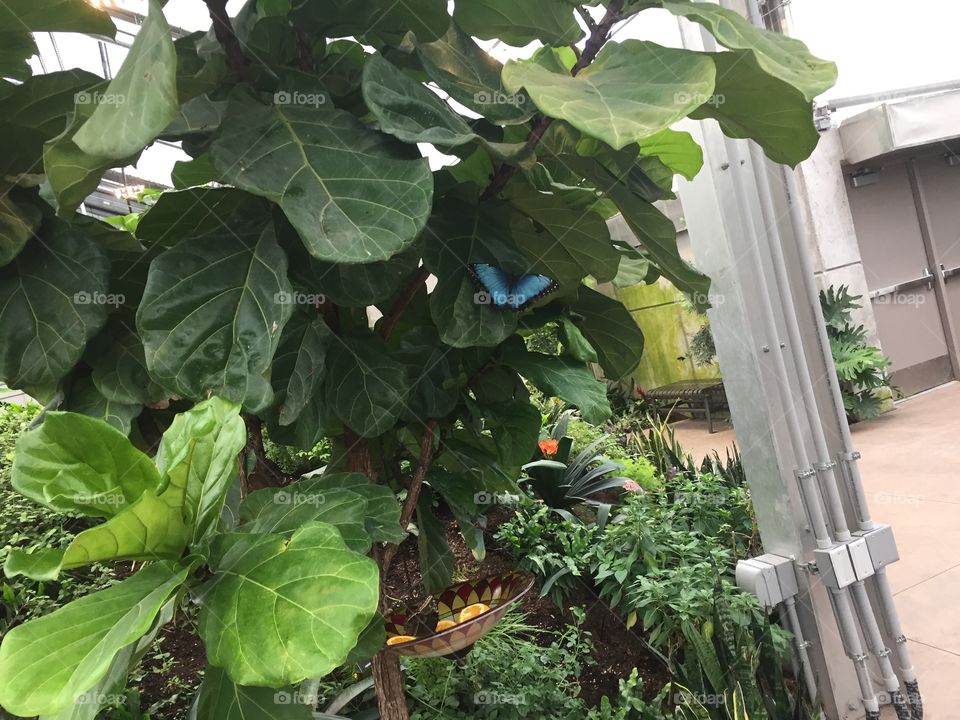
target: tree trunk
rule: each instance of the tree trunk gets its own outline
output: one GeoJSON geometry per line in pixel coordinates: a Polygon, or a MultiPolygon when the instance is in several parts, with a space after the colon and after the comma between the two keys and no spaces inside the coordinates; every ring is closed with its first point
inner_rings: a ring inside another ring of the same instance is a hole
{"type": "Polygon", "coordinates": [[[374,681],[379,712],[381,720],[408,720],[409,715],[404,692],[403,680],[398,656],[393,653],[382,651],[372,658],[372,674],[374,681]]]}

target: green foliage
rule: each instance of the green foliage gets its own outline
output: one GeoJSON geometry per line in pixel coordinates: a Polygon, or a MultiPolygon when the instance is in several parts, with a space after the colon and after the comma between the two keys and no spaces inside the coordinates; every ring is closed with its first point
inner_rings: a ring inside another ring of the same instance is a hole
{"type": "MultiPolygon", "coordinates": [[[[703,24],[730,52],[703,53],[608,37],[617,17],[596,23],[578,56],[569,46],[584,35],[571,3],[488,0],[458,4],[451,17],[443,0],[248,2],[229,23],[175,40],[156,1],[112,82],[79,71],[33,76],[26,61],[37,50],[31,32],[114,33],[109,15],[79,0],[37,4],[15,0],[0,10],[0,74],[20,82],[0,92],[0,195],[0,381],[51,403],[46,422],[26,437],[16,459],[15,486],[46,508],[89,516],[45,549],[19,539],[4,560],[7,574],[50,579],[96,562],[132,560],[145,565],[122,581],[8,632],[0,649],[0,702],[9,710],[50,714],[69,711],[79,694],[120,681],[136,653],[187,594],[199,603],[208,657],[225,672],[207,682],[196,708],[216,718],[224,697],[257,704],[260,688],[324,674],[343,662],[375,610],[379,577],[367,549],[403,538],[395,494],[425,479],[415,518],[427,584],[438,587],[452,571],[452,557],[433,509],[433,496],[448,502],[477,556],[483,555],[475,493],[516,491],[522,465],[534,456],[538,426],[526,383],[577,408],[584,421],[600,424],[612,415],[605,384],[587,363],[596,363],[612,381],[630,375],[643,353],[644,334],[623,306],[592,288],[627,271],[664,276],[684,291],[705,296],[710,280],[680,257],[674,225],[651,203],[669,194],[675,172],[692,178],[703,158],[693,139],[668,127],[686,117],[715,117],[728,135],[757,139],[770,157],[793,164],[809,154],[817,137],[809,111],[811,97],[833,83],[833,66],[812,56],[801,43],[752,28],[743,18],[696,3],[632,3],[623,15],[658,6],[703,24]],[[108,169],[131,164],[157,139],[180,144],[192,158],[174,171],[177,191],[161,194],[142,216],[108,225],[74,212],[108,169]],[[520,312],[501,312],[478,298],[469,263],[491,263],[513,275],[542,272],[557,281],[557,291],[520,312]],[[263,456],[259,427],[276,443],[306,452],[321,445],[325,487],[301,481],[292,494],[246,492],[263,483],[290,484],[263,456]],[[546,44],[531,57],[500,66],[473,38],[525,45],[535,38],[546,44]],[[41,647],[88,649],[89,662],[66,650],[60,664],[41,663],[28,684],[12,667],[32,660],[41,647]],[[619,210],[637,237],[639,248],[612,241],[604,221],[619,210]],[[552,323],[560,346],[527,348],[523,336],[552,323]],[[361,466],[384,490],[376,496],[339,471],[361,466]],[[418,144],[428,144],[458,160],[433,172],[418,144]],[[325,576],[350,589],[350,599],[323,594],[325,576]],[[430,90],[432,82],[472,111],[469,118],[430,90]],[[324,623],[340,632],[295,636],[324,623]],[[84,625],[98,597],[108,610],[84,625]],[[290,513],[265,509],[288,498],[290,513]],[[240,616],[248,606],[261,621],[240,616]]],[[[604,439],[561,469],[571,500],[623,483],[597,455],[604,439]]],[[[630,472],[645,479],[649,469],[634,463],[630,472]]]]}
{"type": "Polygon", "coordinates": [[[716,358],[716,348],[709,322],[704,322],[697,331],[690,339],[689,348],[691,356],[696,364],[702,366],[706,366],[715,362],[716,358]]]}
{"type": "Polygon", "coordinates": [[[896,393],[887,374],[890,362],[880,349],[867,344],[865,326],[852,323],[852,312],[861,307],[859,302],[860,296],[852,296],[845,285],[838,288],[830,287],[820,293],[820,302],[823,312],[832,354],[848,419],[855,421],[869,419],[881,413],[883,399],[896,393]]]}
{"type": "Polygon", "coordinates": [[[582,613],[578,622],[561,632],[544,631],[526,623],[522,614],[509,613],[490,633],[477,642],[460,667],[443,659],[414,659],[408,665],[408,689],[412,702],[411,720],[426,720],[430,718],[483,718],[502,720],[549,717],[573,720],[584,716],[585,710],[579,696],[578,680],[583,664],[589,661],[594,648],[588,634],[581,629],[582,613]]]}

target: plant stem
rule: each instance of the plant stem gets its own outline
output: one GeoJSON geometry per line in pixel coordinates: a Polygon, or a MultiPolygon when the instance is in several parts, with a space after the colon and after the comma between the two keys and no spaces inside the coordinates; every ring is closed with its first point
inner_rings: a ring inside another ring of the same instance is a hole
{"type": "MultiPolygon", "coordinates": [[[[620,18],[623,0],[611,0],[600,23],[593,23],[592,17],[588,23],[591,31],[583,51],[571,71],[571,75],[575,76],[583,69],[591,64],[609,37],[612,27],[620,18]]],[[[480,196],[481,200],[488,200],[497,196],[517,171],[517,166],[504,163],[498,168],[489,184],[480,196]]],[[[541,116],[530,132],[525,143],[525,150],[533,150],[553,121],[553,117],[541,116]]]]}
{"type": "Polygon", "coordinates": [[[243,52],[239,41],[233,29],[226,7],[227,0],[203,0],[207,6],[216,38],[226,55],[228,65],[238,81],[250,81],[249,62],[243,52]]]}

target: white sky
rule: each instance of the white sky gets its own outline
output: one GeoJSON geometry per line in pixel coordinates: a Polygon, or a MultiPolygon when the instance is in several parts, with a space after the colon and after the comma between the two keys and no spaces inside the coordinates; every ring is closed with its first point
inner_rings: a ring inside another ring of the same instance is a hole
{"type": "MultiPolygon", "coordinates": [[[[834,98],[956,79],[960,81],[960,2],[954,0],[838,0],[792,0],[789,4],[792,34],[805,42],[816,55],[836,61],[839,68],[838,84],[823,97],[834,98]]],[[[662,10],[648,10],[639,14],[618,33],[617,38],[637,37],[673,46],[680,45],[676,18],[662,10]]],[[[102,74],[99,52],[93,40],[71,34],[56,34],[64,67],[79,67],[102,74]]],[[[158,182],[169,183],[169,174],[175,160],[188,158],[173,148],[154,146],[147,150],[133,173],[158,182]]],[[[170,23],[188,30],[203,30],[210,27],[205,5],[200,0],[168,0],[164,14],[170,23]]],[[[501,61],[530,55],[532,47],[520,49],[499,45],[489,51],[501,61]]],[[[48,39],[43,34],[37,38],[48,72],[59,68],[48,39]]],[[[109,46],[108,50],[113,73],[117,70],[125,54],[124,48],[109,46]]],[[[142,13],[146,13],[146,0],[116,0],[119,6],[142,13]]],[[[229,0],[228,11],[234,16],[239,10],[244,0],[229,0]]],[[[844,111],[847,115],[857,113],[865,107],[844,111]]]]}

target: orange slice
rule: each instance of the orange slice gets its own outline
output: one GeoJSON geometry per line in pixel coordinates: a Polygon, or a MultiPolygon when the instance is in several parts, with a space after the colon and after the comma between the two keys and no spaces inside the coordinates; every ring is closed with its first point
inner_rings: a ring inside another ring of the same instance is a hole
{"type": "Polygon", "coordinates": [[[462,623],[472,619],[490,610],[489,606],[483,603],[476,603],[466,607],[460,612],[458,622],[462,623]]]}
{"type": "Polygon", "coordinates": [[[396,635],[388,638],[386,642],[387,646],[391,646],[408,642],[416,640],[416,636],[402,635],[396,635]]]}
{"type": "Polygon", "coordinates": [[[451,620],[440,620],[436,625],[436,632],[442,632],[456,626],[457,623],[451,620]]]}

